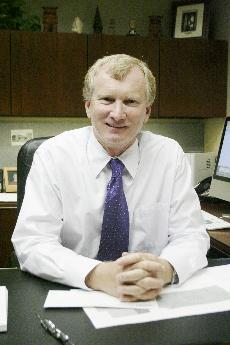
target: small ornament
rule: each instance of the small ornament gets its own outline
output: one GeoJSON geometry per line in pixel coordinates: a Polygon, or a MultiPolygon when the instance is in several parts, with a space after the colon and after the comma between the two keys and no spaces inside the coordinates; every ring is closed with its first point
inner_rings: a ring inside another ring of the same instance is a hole
{"type": "Polygon", "coordinates": [[[94,26],[93,24],[94,33],[102,33],[103,27],[100,14],[99,9],[97,4],[96,12],[94,20],[94,26]]]}
{"type": "Polygon", "coordinates": [[[136,21],[132,19],[129,21],[129,27],[130,29],[128,35],[137,35],[136,28],[136,21]]]}
{"type": "Polygon", "coordinates": [[[58,20],[57,14],[56,12],[58,7],[42,7],[43,9],[43,31],[46,32],[57,32],[57,28],[58,20]]]}
{"type": "Polygon", "coordinates": [[[77,17],[79,16],[75,17],[72,25],[72,32],[77,32],[75,33],[81,34],[83,31],[83,23],[79,17],[77,17]]]}

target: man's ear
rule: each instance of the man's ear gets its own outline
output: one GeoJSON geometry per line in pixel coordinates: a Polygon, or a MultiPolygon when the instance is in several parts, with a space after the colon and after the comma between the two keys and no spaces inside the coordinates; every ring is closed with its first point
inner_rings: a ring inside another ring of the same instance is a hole
{"type": "Polygon", "coordinates": [[[87,116],[88,118],[92,117],[90,115],[90,108],[89,110],[90,106],[90,101],[88,100],[86,101],[85,102],[85,108],[87,116]]]}
{"type": "Polygon", "coordinates": [[[151,114],[151,105],[147,107],[146,108],[146,112],[145,116],[144,123],[148,123],[147,122],[151,114]]]}

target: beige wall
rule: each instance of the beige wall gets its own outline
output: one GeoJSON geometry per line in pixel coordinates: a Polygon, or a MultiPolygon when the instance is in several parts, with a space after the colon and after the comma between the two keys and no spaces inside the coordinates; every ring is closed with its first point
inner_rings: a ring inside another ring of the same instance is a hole
{"type": "Polygon", "coordinates": [[[93,26],[96,9],[97,4],[98,4],[103,27],[103,33],[111,33],[109,27],[111,19],[113,19],[115,23],[115,34],[124,35],[128,33],[129,29],[129,20],[132,19],[136,20],[137,32],[142,36],[148,35],[149,16],[152,15],[162,16],[162,31],[164,36],[168,36],[170,33],[171,13],[171,0],[162,0],[158,1],[150,0],[146,0],[142,1],[138,0],[58,0],[25,0],[26,8],[31,14],[35,14],[42,18],[43,11],[42,6],[53,6],[58,7],[57,13],[58,15],[58,32],[71,32],[72,24],[75,17],[79,16],[83,23],[83,32],[88,34],[93,32],[93,26]]]}
{"type": "MultiPolygon", "coordinates": [[[[211,18],[214,30],[213,29],[214,39],[221,39],[228,40],[229,48],[228,46],[229,51],[228,56],[228,81],[227,100],[226,115],[230,117],[230,0],[213,0],[211,3],[211,18]]],[[[224,123],[224,118],[218,119],[211,119],[205,120],[204,131],[204,149],[206,152],[211,151],[217,153],[224,123]]]]}
{"type": "MultiPolygon", "coordinates": [[[[17,156],[20,146],[11,146],[11,130],[20,129],[32,129],[33,131],[34,137],[40,137],[56,135],[64,131],[89,125],[87,118],[63,118],[29,117],[25,118],[15,117],[0,117],[0,168],[7,166],[16,166],[17,156]]],[[[153,131],[154,133],[164,135],[172,138],[178,141],[184,150],[188,152],[194,151],[197,152],[203,152],[203,120],[183,119],[185,120],[177,119],[150,119],[148,123],[145,126],[145,130],[153,131]]]]}
{"type": "Polygon", "coordinates": [[[221,136],[223,128],[224,122],[224,118],[219,118],[221,119],[211,119],[205,120],[204,129],[204,151],[207,152],[214,152],[217,156],[221,136]]]}

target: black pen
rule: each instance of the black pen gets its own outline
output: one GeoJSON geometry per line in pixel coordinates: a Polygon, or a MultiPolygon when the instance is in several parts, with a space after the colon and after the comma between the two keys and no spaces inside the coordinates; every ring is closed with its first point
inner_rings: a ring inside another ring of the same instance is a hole
{"type": "Polygon", "coordinates": [[[57,328],[56,327],[54,323],[50,320],[46,319],[42,319],[38,313],[37,316],[40,320],[40,322],[43,328],[48,332],[55,338],[61,342],[62,344],[66,344],[68,343],[70,345],[74,345],[74,343],[70,341],[69,336],[57,328]]]}

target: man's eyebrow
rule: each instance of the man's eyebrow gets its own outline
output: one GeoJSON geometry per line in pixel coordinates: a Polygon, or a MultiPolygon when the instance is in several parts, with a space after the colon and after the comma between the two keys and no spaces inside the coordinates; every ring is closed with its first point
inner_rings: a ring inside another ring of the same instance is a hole
{"type": "Polygon", "coordinates": [[[105,94],[98,94],[97,97],[100,98],[113,98],[113,96],[107,93],[103,93],[105,94]]]}

